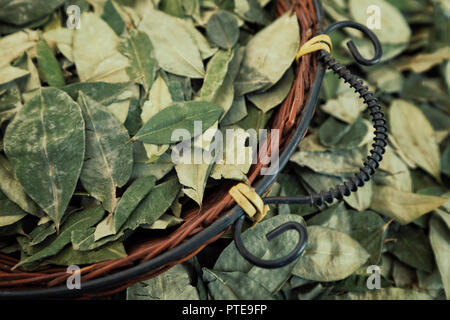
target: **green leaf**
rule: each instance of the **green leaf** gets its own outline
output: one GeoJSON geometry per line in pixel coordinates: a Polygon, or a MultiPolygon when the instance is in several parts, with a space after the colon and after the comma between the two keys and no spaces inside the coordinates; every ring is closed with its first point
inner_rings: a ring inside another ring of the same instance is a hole
{"type": "Polygon", "coordinates": [[[300,42],[299,27],[296,15],[289,15],[289,13],[279,18],[274,22],[254,36],[249,42],[246,48],[244,60],[235,84],[236,88],[236,95],[238,96],[261,89],[267,89],[279,81],[293,62],[298,51],[300,42]]]}
{"type": "Polygon", "coordinates": [[[145,143],[162,145],[167,144],[173,144],[182,140],[182,137],[171,137],[175,129],[186,129],[190,134],[192,138],[194,134],[194,122],[198,121],[202,123],[202,133],[212,126],[219,118],[223,113],[223,109],[208,102],[194,101],[175,103],[159,112],[148,121],[135,136],[133,140],[141,141],[145,143]]]}
{"type": "Polygon", "coordinates": [[[52,47],[56,45],[56,47],[68,60],[72,62],[74,61],[73,54],[73,30],[64,27],[60,27],[62,28],[53,29],[43,32],[43,39],[52,47]]]}
{"type": "Polygon", "coordinates": [[[360,147],[368,143],[369,139],[373,138],[370,129],[370,123],[361,117],[354,121],[351,125],[347,125],[331,117],[323,123],[319,130],[319,137],[321,144],[329,148],[344,149],[352,149],[360,147]]]}
{"type": "Polygon", "coordinates": [[[139,86],[134,86],[129,83],[118,83],[96,82],[83,82],[77,83],[62,87],[61,89],[68,93],[74,100],[77,100],[79,92],[81,91],[88,96],[105,107],[122,123],[126,121],[131,103],[135,94],[135,88],[139,86]]]}
{"type": "MultiPolygon", "coordinates": [[[[173,101],[168,87],[166,83],[161,76],[158,76],[151,89],[150,94],[149,100],[145,102],[142,108],[141,118],[144,123],[148,122],[151,118],[159,112],[171,105],[173,101]]],[[[144,144],[145,149],[150,162],[151,162],[157,159],[164,153],[169,149],[169,145],[160,145],[144,144]]]]}
{"type": "MultiPolygon", "coordinates": [[[[280,196],[294,196],[307,195],[307,191],[303,188],[301,184],[295,176],[296,175],[286,173],[282,173],[278,175],[277,182],[280,184],[281,188],[280,196]]],[[[318,210],[316,208],[309,205],[291,205],[279,204],[278,206],[281,210],[287,207],[289,213],[293,214],[297,214],[301,216],[305,216],[315,212],[318,210]]]]}
{"type": "Polygon", "coordinates": [[[391,131],[397,142],[402,152],[419,166],[435,177],[440,182],[440,154],[433,128],[420,109],[404,100],[395,100],[392,104],[389,113],[391,131]]]}
{"type": "Polygon", "coordinates": [[[50,236],[56,233],[56,231],[55,224],[51,222],[45,224],[39,225],[28,234],[31,238],[30,245],[33,246],[40,244],[50,236]]]}
{"type": "Polygon", "coordinates": [[[300,151],[295,153],[290,160],[301,166],[310,168],[316,172],[337,176],[350,174],[358,172],[364,157],[362,151],[363,148],[356,148],[348,150],[342,150],[319,152],[315,152],[303,151],[300,147],[300,151]]]}
{"type": "Polygon", "coordinates": [[[203,269],[203,279],[206,283],[210,293],[215,300],[272,300],[274,299],[268,290],[264,288],[261,284],[243,273],[239,272],[221,272],[204,268],[203,269]]]}
{"type": "Polygon", "coordinates": [[[157,179],[153,176],[141,178],[132,183],[123,195],[115,211],[113,217],[115,233],[119,231],[119,230],[133,212],[134,210],[139,204],[147,195],[155,185],[157,179]]]}
{"type": "Polygon", "coordinates": [[[432,196],[423,195],[401,191],[387,186],[375,186],[374,188],[371,209],[391,218],[403,225],[409,224],[423,215],[432,211],[448,201],[448,199],[432,196]]]}
{"type": "Polygon", "coordinates": [[[224,10],[220,10],[212,16],[208,21],[206,28],[207,33],[209,38],[218,46],[223,49],[231,49],[237,42],[239,38],[239,28],[238,23],[236,19],[232,14],[224,10]]]}
{"type": "Polygon", "coordinates": [[[38,42],[37,47],[37,59],[39,67],[43,75],[43,77],[50,86],[57,87],[62,87],[65,83],[63,75],[58,61],[55,57],[47,42],[43,39],[38,42]]]}
{"type": "Polygon", "coordinates": [[[430,220],[430,233],[429,235],[431,246],[433,250],[437,265],[443,281],[447,299],[450,299],[450,233],[449,228],[436,216],[434,214],[430,220]]]}
{"type": "Polygon", "coordinates": [[[55,88],[43,88],[29,101],[24,106],[9,125],[5,135],[5,151],[13,166],[15,174],[26,192],[51,218],[59,230],[59,225],[74,191],[80,174],[84,158],[85,142],[85,127],[80,107],[64,92],[55,88]]]}
{"type": "Polygon", "coordinates": [[[249,94],[247,97],[254,105],[264,112],[267,112],[275,107],[279,105],[284,101],[291,89],[294,79],[294,74],[292,69],[288,69],[280,81],[267,91],[261,93],[257,93],[249,94]]]}
{"type": "Polygon", "coordinates": [[[256,0],[235,0],[235,13],[241,18],[251,23],[255,23],[263,25],[267,25],[270,21],[262,7],[263,2],[256,0]]]}
{"type": "Polygon", "coordinates": [[[396,69],[401,72],[407,70],[411,70],[416,73],[421,73],[427,71],[436,65],[438,65],[447,60],[450,59],[450,46],[446,46],[448,47],[443,47],[431,53],[426,53],[418,54],[412,57],[408,56],[403,58],[399,60],[397,66],[396,64],[396,69]]]}
{"type": "Polygon", "coordinates": [[[450,60],[445,64],[445,68],[444,75],[448,90],[449,94],[450,92],[450,60]]]}
{"type": "Polygon", "coordinates": [[[245,98],[243,95],[242,97],[236,98],[234,99],[232,104],[230,108],[223,118],[220,122],[221,125],[224,126],[232,125],[240,121],[245,118],[248,114],[247,109],[245,98]]]}
{"type": "Polygon", "coordinates": [[[71,239],[74,249],[82,251],[89,251],[102,246],[110,242],[118,240],[131,231],[133,231],[140,227],[146,226],[150,226],[160,218],[170,207],[178,195],[181,187],[177,179],[173,178],[158,185],[152,189],[145,199],[141,201],[122,227],[117,234],[105,237],[95,242],[95,228],[80,230],[76,230],[72,232],[71,239]]]}
{"type": "Polygon", "coordinates": [[[401,158],[396,155],[392,147],[388,145],[386,149],[386,152],[383,157],[383,160],[380,164],[380,169],[375,176],[374,181],[379,185],[384,185],[389,186],[402,191],[409,192],[413,192],[412,183],[412,178],[407,164],[402,161],[401,158]]]}
{"type": "Polygon", "coordinates": [[[318,226],[312,226],[308,228],[308,243],[307,247],[295,266],[292,272],[294,275],[311,280],[324,282],[340,280],[349,276],[362,266],[370,256],[358,242],[347,235],[347,234],[330,229],[318,226]]]}
{"type": "Polygon", "coordinates": [[[0,227],[3,227],[11,225],[15,223],[20,220],[27,215],[27,213],[23,211],[15,204],[11,201],[7,200],[0,200],[0,227]]]}
{"type": "Polygon", "coordinates": [[[125,143],[129,140],[129,136],[123,125],[110,113],[105,108],[80,91],[78,102],[82,110],[86,125],[86,148],[85,161],[81,173],[80,179],[85,189],[95,198],[102,202],[105,209],[110,213],[114,212],[117,203],[116,194],[116,188],[124,186],[128,181],[132,173],[133,159],[133,151],[132,146],[125,143]]]}
{"type": "MultiPolygon", "coordinates": [[[[208,41],[202,33],[195,27],[194,22],[188,19],[178,19],[178,22],[183,26],[185,31],[191,36],[199,50],[202,60],[208,59],[215,54],[219,49],[215,47],[212,47],[208,41]]],[[[187,2],[185,1],[182,3],[184,4],[187,2]]]]}
{"type": "Polygon", "coordinates": [[[441,162],[442,166],[442,172],[446,174],[448,176],[450,176],[450,144],[449,144],[442,154],[442,158],[441,162]]]}
{"type": "Polygon", "coordinates": [[[202,204],[203,198],[206,185],[208,177],[209,177],[214,166],[214,163],[209,164],[205,162],[206,163],[194,164],[196,163],[186,164],[177,164],[175,167],[178,178],[180,183],[185,187],[182,189],[185,194],[196,202],[200,207],[202,204]]]}
{"type": "Polygon", "coordinates": [[[143,200],[133,212],[123,227],[124,230],[134,230],[143,224],[147,225],[151,225],[161,217],[172,204],[178,195],[181,187],[177,179],[172,178],[172,179],[162,183],[153,188],[146,198],[143,200]]]}
{"type": "Polygon", "coordinates": [[[37,215],[37,210],[36,206],[33,201],[29,198],[24,189],[20,183],[17,179],[14,174],[13,169],[7,159],[0,155],[0,189],[8,198],[19,206],[23,210],[34,215],[37,215]]]}
{"type": "Polygon", "coordinates": [[[29,264],[38,261],[47,257],[55,255],[61,251],[71,240],[71,232],[79,230],[84,230],[99,222],[102,218],[104,214],[104,209],[100,206],[84,209],[82,212],[75,212],[70,215],[62,227],[58,236],[40,250],[31,256],[20,261],[15,267],[16,268],[20,266],[29,264]]]}
{"type": "Polygon", "coordinates": [[[5,66],[0,66],[0,85],[2,85],[10,82],[17,79],[24,77],[30,73],[26,70],[19,68],[7,65],[5,66]]]}
{"type": "Polygon", "coordinates": [[[373,264],[378,264],[389,224],[384,221],[379,215],[371,211],[358,212],[351,210],[346,210],[344,204],[340,203],[316,215],[308,220],[308,225],[317,225],[345,233],[359,242],[370,255],[370,262],[373,264]]]}
{"type": "Polygon", "coordinates": [[[153,50],[153,46],[149,38],[144,32],[132,30],[129,37],[123,40],[120,44],[118,50],[124,55],[130,59],[130,65],[127,69],[128,76],[136,82],[142,84],[147,93],[152,87],[157,68],[158,68],[156,59],[153,58],[151,54],[153,50]]]}
{"type": "Polygon", "coordinates": [[[185,29],[184,25],[176,18],[159,11],[150,9],[146,12],[140,25],[139,30],[145,32],[149,36],[154,47],[154,53],[157,60],[162,69],[177,75],[187,76],[193,78],[203,78],[205,74],[202,59],[197,45],[190,35],[185,29]]]}
{"type": "Polygon", "coordinates": [[[156,277],[136,284],[127,289],[127,300],[199,300],[199,296],[196,288],[193,286],[187,266],[182,264],[178,264],[164,273],[156,277]]]}
{"type": "Polygon", "coordinates": [[[57,255],[47,260],[46,262],[56,265],[68,266],[73,265],[86,265],[93,264],[105,261],[118,259],[125,258],[127,255],[124,247],[121,242],[113,242],[115,243],[108,244],[98,249],[86,252],[77,251],[69,246],[64,249],[57,255]]]}
{"type": "Polygon", "coordinates": [[[405,226],[399,230],[399,232],[395,233],[395,238],[397,239],[390,250],[400,261],[416,269],[422,270],[431,273],[433,269],[433,259],[428,240],[424,231],[419,228],[411,226],[405,226]]]}
{"type": "Polygon", "coordinates": [[[102,19],[107,22],[117,35],[121,35],[124,31],[126,27],[126,26],[115,6],[115,3],[111,0],[107,0],[104,6],[103,10],[102,19]]]}
{"type": "Polygon", "coordinates": [[[213,102],[218,94],[218,93],[223,85],[228,72],[230,64],[234,57],[235,51],[227,52],[220,49],[212,58],[208,64],[206,74],[203,85],[199,93],[199,99],[203,101],[208,101],[213,102]]]}
{"type": "Polygon", "coordinates": [[[0,13],[0,22],[14,25],[19,26],[32,22],[49,15],[56,9],[61,6],[65,2],[62,0],[42,0],[24,1],[2,0],[0,3],[2,9],[0,13]]]}
{"type": "Polygon", "coordinates": [[[252,104],[247,104],[247,116],[235,124],[237,125],[245,130],[252,129],[256,130],[258,132],[259,129],[264,129],[269,121],[272,115],[272,111],[265,113],[256,107],[252,104]]]}
{"type": "Polygon", "coordinates": [[[173,16],[180,17],[180,18],[184,17],[184,12],[182,4],[185,1],[177,0],[161,0],[160,3],[160,7],[161,11],[162,11],[173,16]]]}
{"type": "MultiPolygon", "coordinates": [[[[141,154],[145,154],[142,158],[138,159],[135,158],[135,163],[133,170],[132,179],[136,179],[142,177],[155,176],[159,180],[168,174],[173,168],[174,164],[169,153],[165,153],[154,162],[148,163],[148,159],[145,152],[144,146],[140,142],[134,143],[135,149],[139,148],[144,149],[140,151],[141,154]]],[[[135,152],[135,157],[137,156],[135,152]]]]}
{"type": "Polygon", "coordinates": [[[80,20],[81,28],[74,31],[73,48],[73,54],[76,67],[80,80],[84,82],[88,81],[93,82],[97,81],[112,82],[125,82],[130,79],[126,71],[129,65],[128,59],[120,53],[117,49],[120,39],[105,21],[93,13],[84,12],[81,16],[80,20]]]}
{"type": "MultiPolygon", "coordinates": [[[[275,216],[258,224],[253,228],[246,230],[242,235],[242,240],[246,248],[256,257],[266,260],[270,260],[285,256],[291,251],[299,240],[298,232],[293,231],[289,231],[270,241],[267,240],[266,235],[276,228],[287,222],[296,222],[304,225],[304,220],[300,217],[296,215],[283,214],[275,216]]],[[[223,250],[214,267],[214,272],[218,271],[223,272],[239,272],[247,275],[247,277],[256,282],[272,294],[279,290],[284,283],[288,280],[295,265],[295,262],[283,267],[275,269],[266,269],[255,266],[243,258],[233,242],[223,250]]]]}

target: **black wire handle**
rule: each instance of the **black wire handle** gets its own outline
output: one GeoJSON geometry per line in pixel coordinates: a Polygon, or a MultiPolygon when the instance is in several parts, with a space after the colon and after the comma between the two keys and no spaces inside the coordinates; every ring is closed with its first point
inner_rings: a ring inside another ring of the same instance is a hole
{"type": "MultiPolygon", "coordinates": [[[[301,204],[320,205],[326,202],[331,203],[336,199],[341,200],[365,185],[376,171],[383,158],[387,144],[387,129],[385,116],[377,99],[356,75],[352,74],[346,67],[339,64],[328,52],[321,50],[318,57],[320,62],[328,67],[360,95],[370,112],[375,130],[373,147],[363,166],[355,176],[342,184],[335,187],[326,192],[314,193],[309,196],[295,197],[270,197],[263,199],[265,204],[301,204]]],[[[300,236],[296,247],[286,256],[273,260],[263,260],[250,253],[245,247],[241,237],[243,221],[246,215],[242,215],[235,223],[233,227],[234,239],[237,249],[244,258],[256,266],[264,268],[277,268],[282,267],[296,260],[306,248],[307,240],[307,234],[305,226],[296,222],[289,222],[281,225],[266,235],[269,241],[289,230],[296,230],[300,236]]],[[[357,62],[364,65],[375,65],[381,60],[382,52],[381,44],[375,34],[368,28],[358,23],[350,21],[342,21],[331,25],[323,32],[327,34],[337,29],[350,27],[360,30],[371,40],[375,50],[373,59],[365,59],[351,40],[347,44],[352,55],[357,62]]]]}

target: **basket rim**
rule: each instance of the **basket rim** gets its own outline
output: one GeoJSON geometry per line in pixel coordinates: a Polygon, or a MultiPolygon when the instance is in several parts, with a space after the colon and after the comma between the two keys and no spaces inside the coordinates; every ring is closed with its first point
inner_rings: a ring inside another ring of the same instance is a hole
{"type": "MultiPolygon", "coordinates": [[[[70,290],[64,285],[60,286],[40,289],[24,289],[18,290],[12,289],[4,290],[0,290],[0,299],[9,299],[14,298],[29,299],[36,298],[40,299],[51,298],[76,298],[85,295],[116,288],[128,282],[132,279],[136,279],[165,266],[186,256],[200,248],[201,246],[220,234],[236,222],[244,213],[242,209],[236,204],[233,208],[229,210],[214,222],[198,233],[185,241],[174,247],[149,260],[111,274],[83,282],[81,289],[75,290],[70,290]]],[[[291,138],[280,155],[279,162],[279,172],[284,168],[295,151],[298,145],[307,132],[309,124],[315,112],[318,101],[321,86],[326,70],[322,64],[317,64],[314,76],[314,80],[310,88],[308,97],[300,115],[300,121],[291,138]]],[[[258,194],[262,194],[276,181],[277,175],[267,175],[262,177],[259,181],[255,182],[253,186],[258,194]]],[[[323,31],[322,25],[324,18],[323,10],[321,0],[311,0],[314,6],[317,19],[317,28],[319,32],[323,31]]]]}

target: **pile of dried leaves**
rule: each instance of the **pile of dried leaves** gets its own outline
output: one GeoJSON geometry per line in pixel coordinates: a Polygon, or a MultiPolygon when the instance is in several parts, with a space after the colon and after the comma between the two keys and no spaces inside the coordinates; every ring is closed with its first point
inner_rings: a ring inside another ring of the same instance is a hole
{"type": "MultiPolygon", "coordinates": [[[[229,150],[224,149],[225,161],[217,164],[175,164],[171,161],[173,129],[193,130],[193,120],[202,121],[204,127],[193,143],[196,148],[207,149],[216,130],[262,128],[286,96],[295,78],[291,67],[300,43],[297,18],[288,14],[273,20],[274,1],[266,0],[42,0],[16,1],[0,0],[0,226],[0,252],[21,257],[19,266],[29,271],[56,265],[83,265],[127,256],[123,242],[136,232],[157,233],[182,223],[182,206],[202,205],[205,188],[215,188],[222,179],[244,180],[251,163],[236,165],[226,161],[229,150]],[[70,5],[76,5],[82,16],[66,16],[70,5]]],[[[215,249],[213,261],[193,260],[175,267],[159,277],[129,288],[128,299],[441,299],[450,298],[450,208],[449,203],[450,147],[450,51],[449,42],[450,8],[446,0],[323,0],[329,22],[349,19],[366,24],[368,6],[379,6],[381,17],[380,29],[375,31],[384,46],[383,64],[372,68],[352,68],[368,82],[382,102],[389,119],[390,145],[374,181],[341,203],[320,208],[295,205],[274,205],[265,220],[243,234],[244,243],[254,255],[268,260],[289,252],[299,236],[291,231],[268,243],[264,234],[288,220],[308,225],[309,243],[302,257],[282,269],[266,270],[251,265],[239,255],[233,243],[215,249]],[[379,266],[381,289],[368,290],[368,266],[379,266]]],[[[323,87],[322,100],[310,132],[270,192],[274,195],[298,195],[330,188],[358,170],[367,154],[373,131],[358,97],[332,74],[327,74],[323,87]]],[[[372,46],[359,34],[346,30],[333,33],[334,55],[341,63],[353,63],[344,44],[350,36],[368,57],[372,46]]]]}
{"type": "MultiPolygon", "coordinates": [[[[367,8],[374,4],[381,9],[381,29],[375,31],[382,43],[384,52],[383,63],[369,68],[352,65],[352,69],[368,83],[382,103],[389,120],[390,142],[385,158],[373,181],[345,201],[321,208],[295,205],[281,205],[272,208],[270,218],[244,233],[244,242],[249,250],[261,258],[268,259],[287,254],[299,238],[293,231],[269,242],[265,238],[265,234],[286,221],[304,222],[308,226],[309,242],[303,256],[289,266],[274,270],[265,270],[251,265],[240,256],[232,242],[219,255],[219,259],[200,270],[199,261],[203,262],[203,257],[172,269],[158,278],[136,285],[128,290],[128,298],[200,299],[450,299],[450,187],[450,9],[448,1],[323,0],[328,22],[351,20],[365,24],[368,19],[367,8]],[[371,266],[379,266],[381,289],[370,290],[367,284],[375,285],[376,268],[371,266]]],[[[304,140],[273,188],[271,195],[292,196],[325,190],[340,183],[357,172],[370,147],[373,130],[360,98],[332,73],[327,73],[322,92],[322,102],[315,117],[310,134],[304,140]]],[[[345,44],[351,37],[364,55],[370,57],[372,53],[370,42],[351,30],[333,32],[334,56],[343,64],[352,64],[353,60],[345,44]]]]}

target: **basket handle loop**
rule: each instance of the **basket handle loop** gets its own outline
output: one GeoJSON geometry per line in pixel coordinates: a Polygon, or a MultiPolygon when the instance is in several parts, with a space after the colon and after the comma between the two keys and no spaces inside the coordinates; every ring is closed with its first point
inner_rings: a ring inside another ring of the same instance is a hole
{"type": "MultiPolygon", "coordinates": [[[[277,268],[282,267],[292,262],[298,258],[305,249],[307,242],[307,235],[306,228],[301,224],[297,222],[288,222],[283,224],[266,234],[267,240],[271,240],[290,230],[296,230],[299,234],[299,241],[294,249],[286,256],[273,260],[263,260],[255,256],[246,249],[241,237],[242,231],[242,225],[246,215],[243,214],[233,225],[233,234],[236,247],[240,254],[248,261],[257,266],[264,268],[277,268]]],[[[254,226],[262,220],[269,210],[269,206],[265,204],[263,199],[259,195],[252,187],[242,183],[240,183],[230,189],[229,193],[236,202],[252,221],[254,226]]]]}
{"type": "Polygon", "coordinates": [[[378,38],[375,33],[365,26],[359,23],[351,21],[341,21],[330,25],[324,30],[323,34],[329,34],[334,31],[338,29],[348,28],[353,28],[361,31],[364,35],[368,37],[372,44],[374,48],[375,53],[373,58],[369,59],[364,58],[359,51],[355,44],[353,40],[347,41],[347,45],[352,55],[357,62],[362,65],[371,66],[377,64],[381,61],[382,53],[382,47],[380,42],[378,38]]]}
{"type": "Polygon", "coordinates": [[[255,256],[246,249],[241,237],[243,221],[245,220],[245,215],[243,215],[233,224],[233,236],[236,247],[242,257],[254,265],[263,268],[270,269],[281,268],[296,260],[302,253],[305,249],[307,244],[307,235],[306,228],[301,224],[297,222],[288,222],[281,225],[266,235],[266,239],[270,241],[284,233],[290,230],[296,230],[299,234],[299,241],[295,247],[288,255],[272,260],[264,260],[255,256]]]}

